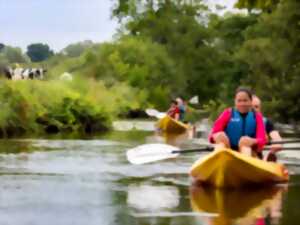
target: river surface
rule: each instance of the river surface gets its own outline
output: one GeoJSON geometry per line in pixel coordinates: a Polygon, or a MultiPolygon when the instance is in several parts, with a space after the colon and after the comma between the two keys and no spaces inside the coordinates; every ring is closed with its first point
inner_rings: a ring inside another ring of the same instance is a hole
{"type": "Polygon", "coordinates": [[[279,159],[288,165],[291,176],[289,184],[262,188],[236,191],[223,191],[193,186],[187,173],[192,163],[204,154],[194,153],[180,156],[175,159],[167,160],[145,165],[131,165],[126,158],[126,151],[136,146],[147,143],[165,142],[178,145],[182,148],[197,147],[206,140],[199,138],[189,139],[184,135],[178,138],[157,136],[151,131],[115,131],[104,135],[81,139],[62,139],[53,137],[31,139],[27,138],[0,140],[0,225],[43,225],[74,225],[78,224],[87,225],[132,225],[136,224],[147,225],[187,225],[214,224],[218,225],[233,224],[249,225],[260,224],[296,225],[300,223],[300,152],[292,151],[279,154],[279,159]]]}

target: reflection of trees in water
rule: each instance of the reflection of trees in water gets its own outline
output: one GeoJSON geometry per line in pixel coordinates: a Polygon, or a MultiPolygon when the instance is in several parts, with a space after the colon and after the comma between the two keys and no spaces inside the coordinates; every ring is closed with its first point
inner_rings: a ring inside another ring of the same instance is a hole
{"type": "Polygon", "coordinates": [[[0,152],[3,153],[14,153],[29,152],[31,148],[31,143],[28,141],[24,141],[6,140],[5,139],[0,141],[0,152]]]}

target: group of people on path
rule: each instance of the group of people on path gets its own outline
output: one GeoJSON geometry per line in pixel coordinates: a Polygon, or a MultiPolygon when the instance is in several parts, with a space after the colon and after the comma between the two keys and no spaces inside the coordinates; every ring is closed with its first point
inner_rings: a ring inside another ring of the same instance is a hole
{"type": "MultiPolygon", "coordinates": [[[[264,158],[262,152],[265,145],[268,141],[281,141],[282,139],[278,131],[274,127],[273,123],[267,118],[262,116],[261,109],[261,101],[257,96],[253,95],[249,88],[238,88],[235,93],[234,102],[234,107],[225,109],[215,121],[209,136],[209,141],[215,145],[215,149],[224,148],[230,148],[240,152],[249,156],[257,157],[269,161],[276,161],[276,157],[275,153],[282,149],[282,145],[278,144],[274,144],[270,146],[270,151],[264,158]]],[[[171,106],[167,112],[169,116],[176,120],[183,121],[186,110],[186,104],[180,97],[173,101],[172,99],[171,106]]]]}

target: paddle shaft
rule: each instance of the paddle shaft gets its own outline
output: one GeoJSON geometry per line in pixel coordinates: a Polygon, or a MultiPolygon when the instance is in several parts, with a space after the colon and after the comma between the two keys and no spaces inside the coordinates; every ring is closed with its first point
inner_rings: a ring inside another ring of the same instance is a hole
{"type": "MultiPolygon", "coordinates": [[[[282,150],[299,150],[300,152],[300,147],[282,147],[282,150]]],[[[271,148],[266,148],[263,150],[271,150],[271,148]]]]}
{"type": "MultiPolygon", "coordinates": [[[[211,151],[215,148],[212,146],[207,146],[207,147],[196,149],[190,149],[178,150],[174,150],[170,153],[175,154],[182,154],[187,153],[200,152],[204,152],[211,151]]],[[[267,145],[278,144],[295,143],[300,143],[300,140],[290,140],[286,141],[272,141],[267,143],[267,145]]],[[[282,147],[283,150],[300,150],[300,146],[298,147],[282,147]]],[[[272,148],[268,147],[263,150],[269,150],[272,148]]]]}
{"type": "MultiPolygon", "coordinates": [[[[209,146],[208,147],[197,149],[192,149],[178,150],[174,150],[170,153],[173,154],[183,154],[187,153],[202,152],[212,151],[214,148],[209,146]]],[[[283,147],[282,150],[300,150],[300,147],[283,147]]],[[[271,148],[266,148],[263,150],[271,150],[271,148]]]]}
{"type": "Polygon", "coordinates": [[[194,149],[178,150],[174,150],[170,153],[175,154],[181,154],[188,153],[199,152],[203,152],[212,151],[213,149],[214,148],[209,146],[204,148],[198,149],[194,149]]]}
{"type": "Polygon", "coordinates": [[[296,143],[300,143],[300,139],[297,140],[297,139],[293,140],[289,140],[283,141],[285,140],[281,141],[271,141],[266,144],[267,145],[277,144],[281,144],[296,143]]]}

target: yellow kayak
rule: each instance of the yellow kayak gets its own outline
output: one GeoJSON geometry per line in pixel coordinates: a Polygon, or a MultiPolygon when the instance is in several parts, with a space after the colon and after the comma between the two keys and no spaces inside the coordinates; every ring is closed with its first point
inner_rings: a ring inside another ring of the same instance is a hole
{"type": "Polygon", "coordinates": [[[289,178],[287,170],[282,164],[272,162],[268,162],[252,157],[247,156],[238,152],[228,149],[221,149],[211,153],[205,157],[198,160],[193,164],[190,170],[190,174],[197,182],[204,183],[220,188],[225,188],[230,187],[236,188],[249,185],[258,184],[267,184],[272,183],[287,182],[289,178]]]}
{"type": "Polygon", "coordinates": [[[211,224],[242,224],[242,220],[253,221],[246,224],[257,224],[253,222],[259,218],[262,218],[266,216],[266,212],[271,211],[280,211],[282,196],[284,191],[283,187],[274,186],[251,189],[236,189],[232,190],[198,186],[192,186],[190,190],[190,200],[193,211],[210,213],[215,216],[210,219],[212,219],[211,224]]]}
{"type": "Polygon", "coordinates": [[[174,119],[167,115],[158,121],[157,127],[163,131],[163,132],[172,133],[182,133],[186,131],[189,127],[188,125],[174,119]]]}

